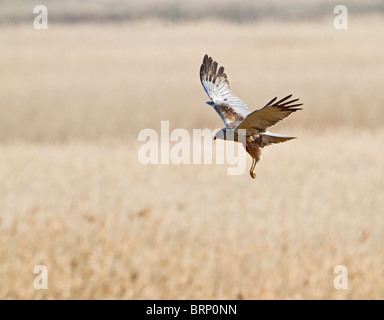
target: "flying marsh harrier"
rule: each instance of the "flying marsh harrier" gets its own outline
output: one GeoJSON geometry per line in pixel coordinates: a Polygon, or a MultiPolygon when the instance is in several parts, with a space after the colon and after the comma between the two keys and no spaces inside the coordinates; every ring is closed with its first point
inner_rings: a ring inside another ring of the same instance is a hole
{"type": "Polygon", "coordinates": [[[274,98],[262,108],[254,111],[250,112],[246,104],[242,101],[232,92],[223,67],[218,68],[218,63],[211,58],[205,55],[200,70],[200,80],[205,90],[212,101],[206,102],[216,110],[225,124],[226,128],[222,129],[216,133],[214,139],[222,139],[226,140],[226,129],[233,129],[233,139],[238,142],[238,129],[246,129],[246,150],[251,156],[253,160],[250,172],[251,178],[256,179],[255,168],[257,163],[261,158],[261,149],[271,144],[284,142],[296,138],[294,137],[271,133],[265,130],[272,126],[290,115],[291,113],[303,109],[297,108],[303,104],[294,103],[300,99],[290,100],[292,94],[278,101],[274,98]]]}

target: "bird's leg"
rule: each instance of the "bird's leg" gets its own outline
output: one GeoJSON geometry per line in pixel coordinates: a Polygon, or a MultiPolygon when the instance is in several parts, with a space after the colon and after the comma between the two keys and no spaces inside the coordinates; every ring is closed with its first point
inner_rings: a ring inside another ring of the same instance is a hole
{"type": "Polygon", "coordinates": [[[255,168],[256,164],[256,160],[257,159],[253,158],[252,167],[251,165],[250,174],[253,179],[257,178],[256,177],[255,168]]]}

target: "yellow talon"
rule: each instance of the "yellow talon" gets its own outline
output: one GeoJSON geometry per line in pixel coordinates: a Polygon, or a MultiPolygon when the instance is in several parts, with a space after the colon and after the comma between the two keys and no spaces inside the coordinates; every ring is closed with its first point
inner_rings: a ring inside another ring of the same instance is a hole
{"type": "Polygon", "coordinates": [[[253,179],[257,178],[256,177],[255,168],[256,164],[256,160],[257,159],[253,158],[252,167],[251,165],[250,174],[253,179]]]}

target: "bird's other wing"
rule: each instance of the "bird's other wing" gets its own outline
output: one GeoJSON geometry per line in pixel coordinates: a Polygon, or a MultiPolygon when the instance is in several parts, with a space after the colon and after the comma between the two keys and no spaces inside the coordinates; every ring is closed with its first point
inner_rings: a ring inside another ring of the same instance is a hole
{"type": "Polygon", "coordinates": [[[218,70],[218,63],[211,58],[205,55],[200,70],[200,80],[205,90],[212,101],[207,103],[213,106],[224,122],[226,126],[232,127],[245,119],[245,117],[249,114],[249,110],[244,102],[239,99],[231,90],[227,77],[222,66],[218,70]]]}
{"type": "Polygon", "coordinates": [[[277,98],[272,99],[266,106],[251,113],[235,128],[238,129],[245,129],[250,130],[255,129],[259,131],[263,131],[269,127],[274,125],[285,118],[289,116],[291,113],[303,109],[297,108],[303,104],[294,104],[300,99],[288,100],[293,96],[290,95],[276,102],[277,98]]]}

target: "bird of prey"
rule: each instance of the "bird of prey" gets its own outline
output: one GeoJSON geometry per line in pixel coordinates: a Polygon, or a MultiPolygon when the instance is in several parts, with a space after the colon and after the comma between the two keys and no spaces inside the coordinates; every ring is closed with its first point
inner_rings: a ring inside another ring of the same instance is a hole
{"type": "Polygon", "coordinates": [[[250,172],[251,178],[256,179],[255,168],[257,163],[261,158],[261,149],[271,144],[284,142],[295,138],[295,137],[271,133],[266,130],[291,114],[291,113],[303,109],[297,108],[303,104],[296,102],[300,99],[295,99],[291,100],[292,94],[278,101],[275,97],[263,107],[257,110],[250,112],[246,104],[233,93],[230,87],[223,67],[218,68],[218,63],[211,58],[205,55],[200,70],[200,80],[206,92],[211,100],[207,104],[211,105],[221,117],[226,127],[217,132],[214,139],[227,139],[227,129],[232,130],[234,141],[238,142],[238,129],[246,129],[246,140],[245,146],[246,150],[251,156],[253,160],[250,172]]]}

